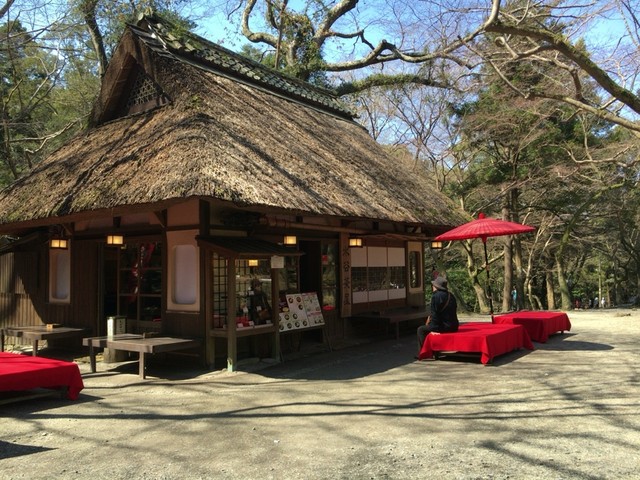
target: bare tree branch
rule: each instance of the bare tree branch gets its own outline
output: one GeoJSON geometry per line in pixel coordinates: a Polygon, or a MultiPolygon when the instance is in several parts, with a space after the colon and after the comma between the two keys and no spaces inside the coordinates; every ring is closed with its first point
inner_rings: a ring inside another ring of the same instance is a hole
{"type": "MultiPolygon", "coordinates": [[[[640,113],[640,98],[632,92],[618,85],[606,72],[590,59],[586,53],[576,48],[568,42],[560,35],[555,35],[545,30],[524,26],[506,25],[498,21],[495,21],[485,26],[486,31],[504,34],[514,35],[531,38],[544,42],[551,48],[561,53],[572,61],[583,70],[600,85],[603,89],[626,105],[637,113],[640,113]]],[[[494,0],[494,2],[499,2],[499,0],[494,0]]]]}
{"type": "Polygon", "coordinates": [[[90,34],[94,50],[98,58],[99,68],[99,74],[101,78],[105,73],[108,61],[105,49],[103,38],[96,17],[96,11],[98,0],[85,0],[80,3],[79,7],[90,34]]]}
{"type": "Polygon", "coordinates": [[[2,8],[0,8],[0,19],[4,17],[8,11],[15,1],[16,0],[6,0],[6,1],[2,8]]]}
{"type": "Polygon", "coordinates": [[[241,26],[243,35],[249,40],[254,43],[264,43],[274,48],[276,48],[278,41],[276,36],[263,32],[257,33],[252,31],[249,25],[249,19],[255,7],[257,0],[248,0],[242,14],[241,26]]]}

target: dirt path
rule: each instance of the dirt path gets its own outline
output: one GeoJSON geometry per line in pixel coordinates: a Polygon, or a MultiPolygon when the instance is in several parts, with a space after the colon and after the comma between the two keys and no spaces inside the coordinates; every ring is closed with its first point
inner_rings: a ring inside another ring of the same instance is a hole
{"type": "Polygon", "coordinates": [[[315,355],[252,372],[181,370],[163,365],[152,366],[149,379],[140,380],[135,363],[90,375],[88,365],[81,364],[85,386],[79,400],[42,399],[0,406],[0,479],[210,479],[416,479],[421,478],[472,479],[637,479],[640,466],[640,313],[637,309],[569,312],[573,328],[569,334],[552,336],[546,344],[536,344],[536,351],[517,351],[499,358],[489,367],[471,359],[413,362],[414,335],[315,355]]]}

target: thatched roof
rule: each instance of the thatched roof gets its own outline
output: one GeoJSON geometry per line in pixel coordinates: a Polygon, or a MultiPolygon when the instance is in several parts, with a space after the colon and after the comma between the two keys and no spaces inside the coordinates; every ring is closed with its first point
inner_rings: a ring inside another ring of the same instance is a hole
{"type": "Polygon", "coordinates": [[[445,196],[392,158],[360,126],[347,117],[348,110],[326,92],[285,77],[271,71],[263,76],[256,64],[194,36],[207,50],[194,55],[195,41],[188,48],[148,22],[143,22],[144,29],[130,26],[112,60],[93,117],[94,126],[71,140],[25,177],[0,192],[0,230],[5,231],[24,223],[129,205],[154,204],[189,197],[212,198],[245,207],[267,208],[299,214],[387,220],[419,225],[454,226],[466,221],[445,196]],[[152,110],[107,121],[116,115],[125,87],[119,71],[133,71],[131,57],[153,80],[169,103],[152,110]],[[232,55],[232,67],[219,66],[210,58],[226,58],[232,55]]]}

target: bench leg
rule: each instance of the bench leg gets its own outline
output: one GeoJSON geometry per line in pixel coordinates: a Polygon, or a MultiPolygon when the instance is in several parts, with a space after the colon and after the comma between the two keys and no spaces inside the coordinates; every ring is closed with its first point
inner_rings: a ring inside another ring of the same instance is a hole
{"type": "Polygon", "coordinates": [[[38,340],[33,340],[33,349],[32,354],[33,356],[37,356],[38,346],[38,340]]]}
{"type": "Polygon", "coordinates": [[[93,344],[89,344],[89,350],[90,364],[91,372],[94,373],[96,372],[96,359],[95,352],[93,344]]]}
{"type": "Polygon", "coordinates": [[[145,354],[144,352],[140,352],[139,357],[139,376],[143,379],[147,378],[146,377],[145,372],[145,354]]]}

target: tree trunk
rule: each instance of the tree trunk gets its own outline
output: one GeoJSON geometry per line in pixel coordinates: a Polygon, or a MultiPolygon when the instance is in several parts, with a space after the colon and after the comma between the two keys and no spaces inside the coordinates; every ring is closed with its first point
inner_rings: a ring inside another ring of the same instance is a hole
{"type": "Polygon", "coordinates": [[[11,172],[14,179],[18,179],[18,173],[15,164],[12,160],[12,155],[10,141],[10,135],[11,133],[6,121],[3,121],[3,132],[4,140],[2,144],[2,148],[4,155],[4,162],[11,172]]]}
{"type": "Polygon", "coordinates": [[[532,309],[535,310],[542,310],[543,308],[542,304],[538,296],[534,295],[530,278],[523,287],[527,294],[528,299],[532,309]]]}
{"type": "MultiPolygon", "coordinates": [[[[512,284],[515,286],[517,293],[515,309],[519,310],[525,308],[525,273],[521,242],[518,236],[511,236],[510,241],[512,256],[512,284]]],[[[519,189],[513,188],[510,192],[511,218],[507,217],[506,219],[520,224],[518,204],[519,202],[519,189]]]]}
{"type": "Polygon", "coordinates": [[[99,70],[99,75],[102,79],[106,70],[108,61],[104,44],[103,37],[98,24],[96,17],[97,0],[84,0],[80,5],[84,20],[90,34],[94,51],[95,51],[98,60],[99,70]]]}
{"type": "Polygon", "coordinates": [[[464,242],[464,248],[467,254],[467,270],[472,283],[472,286],[475,292],[478,303],[479,309],[481,313],[490,313],[487,294],[484,288],[479,281],[479,272],[474,259],[470,242],[464,242]]]}
{"type": "Polygon", "coordinates": [[[635,306],[640,306],[640,295],[637,294],[640,292],[640,263],[637,263],[636,274],[636,297],[635,306]]]}
{"type": "Polygon", "coordinates": [[[549,269],[545,269],[545,279],[547,302],[547,310],[555,310],[556,306],[555,305],[554,284],[552,271],[549,269]]]}
{"type": "Polygon", "coordinates": [[[478,301],[479,309],[481,313],[490,313],[490,308],[488,302],[488,298],[484,289],[480,283],[478,277],[477,273],[474,275],[470,274],[473,288],[475,292],[478,301]]]}
{"type": "Polygon", "coordinates": [[[564,310],[571,310],[571,296],[565,274],[564,266],[560,257],[556,254],[556,263],[558,279],[559,288],[561,297],[561,308],[564,310]]]}

